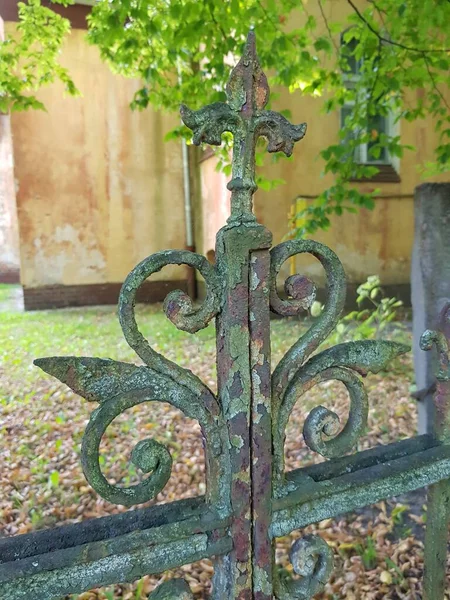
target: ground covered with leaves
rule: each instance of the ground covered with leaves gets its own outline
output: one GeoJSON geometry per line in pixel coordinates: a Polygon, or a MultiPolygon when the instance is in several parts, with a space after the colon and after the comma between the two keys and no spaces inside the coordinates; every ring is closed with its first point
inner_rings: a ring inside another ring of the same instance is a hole
{"type": "MultiPolygon", "coordinates": [[[[0,535],[9,536],[115,513],[125,510],[101,499],[86,483],[80,467],[80,442],[90,414],[95,407],[76,395],[32,365],[33,358],[56,355],[96,356],[134,362],[140,362],[123,339],[114,306],[25,313],[18,311],[9,300],[12,288],[1,287],[0,302],[4,308],[0,316],[0,535]]],[[[293,538],[317,531],[335,551],[335,569],[325,591],[316,598],[331,600],[420,600],[423,565],[423,527],[426,519],[424,491],[420,491],[401,498],[379,503],[360,512],[325,521],[277,541],[277,561],[285,575],[292,569],[287,555],[293,538]]],[[[172,475],[166,487],[155,501],[161,503],[200,494],[205,491],[204,462],[199,427],[167,404],[152,403],[139,406],[118,417],[108,429],[102,448],[104,473],[115,483],[130,484],[140,477],[129,461],[130,453],[137,441],[151,435],[169,447],[174,460],[172,475]]],[[[389,372],[367,377],[370,406],[368,431],[360,441],[358,450],[392,442],[416,434],[416,405],[409,397],[412,378],[411,357],[405,357],[392,364],[389,372]]],[[[154,348],[179,364],[192,370],[215,390],[215,338],[212,326],[193,336],[178,331],[165,317],[160,306],[138,307],[137,314],[141,329],[154,348]]],[[[288,470],[321,460],[304,446],[301,431],[306,415],[315,406],[322,404],[336,411],[344,421],[348,410],[348,399],[344,388],[337,384],[321,384],[297,403],[287,428],[286,459],[288,470]]],[[[78,600],[123,599],[142,599],[166,578],[182,574],[200,599],[208,593],[213,568],[209,561],[205,560],[156,577],[146,577],[132,585],[117,585],[71,597],[78,600]]],[[[306,327],[302,320],[273,320],[272,325],[272,351],[274,365],[306,327]]]]}

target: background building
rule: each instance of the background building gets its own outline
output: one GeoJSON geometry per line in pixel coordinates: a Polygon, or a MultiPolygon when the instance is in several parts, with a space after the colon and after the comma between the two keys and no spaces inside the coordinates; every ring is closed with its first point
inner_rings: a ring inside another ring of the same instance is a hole
{"type": "MultiPolygon", "coordinates": [[[[73,29],[61,57],[83,95],[79,98],[65,97],[59,84],[44,88],[39,95],[48,110],[2,114],[0,124],[0,281],[16,277],[19,265],[26,309],[116,302],[121,282],[136,263],[156,250],[186,247],[182,149],[179,141],[164,142],[165,135],[178,123],[178,115],[159,114],[150,108],[142,112],[130,110],[129,103],[140,82],[117,76],[101,61],[98,50],[85,41],[86,15],[91,8],[84,5],[56,8],[71,20],[73,29]]],[[[432,124],[426,120],[396,125],[402,142],[418,148],[399,159],[383,156],[381,171],[375,179],[355,183],[363,190],[381,189],[374,210],[335,218],[329,231],[314,236],[337,252],[345,266],[351,288],[377,273],[389,292],[408,300],[413,229],[413,191],[422,180],[416,166],[430,159],[437,142],[432,124]]],[[[325,115],[320,111],[324,98],[303,97],[300,91],[290,94],[283,90],[274,108],[289,108],[293,122],[308,122],[307,137],[295,147],[293,161],[267,162],[267,176],[284,179],[287,183],[270,192],[257,191],[254,207],[259,220],[273,230],[275,243],[282,241],[289,229],[288,216],[294,204],[310,201],[333,182],[331,174],[321,178],[323,163],[318,157],[319,151],[337,139],[343,112],[325,115]]],[[[213,154],[194,150],[190,155],[191,199],[194,217],[194,243],[196,251],[212,257],[216,233],[228,216],[227,178],[217,171],[213,154]]],[[[169,266],[153,276],[140,296],[145,301],[160,301],[170,289],[188,287],[189,269],[169,266]]],[[[18,2],[4,0],[0,11],[6,32],[14,32],[18,2]]],[[[321,281],[322,273],[318,262],[299,259],[297,267],[321,281]]],[[[326,3],[332,17],[348,8],[345,1],[326,3]]],[[[388,118],[378,125],[386,130],[394,126],[388,118]]],[[[357,160],[367,161],[367,152],[362,147],[357,160]]]]}

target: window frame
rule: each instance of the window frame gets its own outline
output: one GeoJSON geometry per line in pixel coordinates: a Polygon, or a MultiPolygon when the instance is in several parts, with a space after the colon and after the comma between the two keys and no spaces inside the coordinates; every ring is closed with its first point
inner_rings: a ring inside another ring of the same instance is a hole
{"type": "MultiPolygon", "coordinates": [[[[398,157],[392,156],[387,148],[385,149],[386,155],[384,159],[369,158],[369,142],[363,142],[354,149],[354,160],[356,164],[364,166],[374,166],[379,168],[380,172],[371,178],[357,178],[352,180],[357,181],[366,180],[391,181],[400,181],[400,161],[398,157]]],[[[400,130],[398,121],[395,117],[395,110],[389,109],[387,115],[380,115],[385,121],[385,130],[382,132],[389,136],[398,136],[400,130]]],[[[350,70],[346,71],[342,70],[343,83],[346,87],[350,87],[354,83],[359,81],[360,75],[358,72],[364,59],[362,57],[359,61],[355,61],[356,71],[350,70]]],[[[347,101],[339,108],[339,129],[342,130],[345,119],[344,110],[353,109],[356,101],[347,101]]],[[[340,46],[342,47],[346,45],[343,39],[346,31],[342,31],[340,38],[340,46]]],[[[360,92],[362,95],[366,95],[367,89],[363,88],[360,92]]],[[[345,143],[344,138],[340,143],[345,143]]]]}

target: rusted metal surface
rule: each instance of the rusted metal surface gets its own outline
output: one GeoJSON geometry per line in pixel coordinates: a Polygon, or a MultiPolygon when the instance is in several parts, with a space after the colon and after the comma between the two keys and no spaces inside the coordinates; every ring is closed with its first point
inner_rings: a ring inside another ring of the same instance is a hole
{"type": "MultiPolygon", "coordinates": [[[[153,439],[141,440],[131,451],[131,462],[149,476],[137,485],[123,488],[111,484],[102,473],[99,452],[101,438],[115,417],[139,403],[165,401],[200,423],[204,440],[207,472],[205,496],[43,532],[0,541],[0,597],[14,599],[43,600],[120,581],[128,581],[207,557],[214,558],[213,600],[309,599],[322,590],[332,570],[332,551],[320,537],[303,536],[294,543],[289,557],[297,577],[287,582],[277,577],[274,550],[275,538],[316,522],[391,496],[431,484],[425,584],[428,600],[443,600],[443,562],[446,550],[445,531],[441,524],[449,519],[450,434],[449,309],[444,314],[440,331],[424,333],[424,348],[436,344],[440,354],[436,400],[435,433],[351,455],[367,424],[368,402],[361,376],[384,369],[391,360],[409,348],[385,341],[366,341],[343,344],[320,351],[320,347],[337,324],[345,302],[346,277],[339,259],[329,248],[310,240],[290,240],[271,249],[272,234],[256,220],[251,207],[255,189],[255,146],[259,136],[268,138],[268,151],[292,152],[293,144],[304,136],[306,125],[291,125],[283,116],[265,109],[270,94],[256,54],[254,33],[250,31],[244,55],[232,73],[227,89],[228,102],[212,104],[196,112],[182,106],[182,119],[194,131],[194,143],[220,144],[223,131],[232,132],[234,139],[230,219],[217,235],[215,266],[203,257],[188,251],[163,251],[144,259],[126,278],[119,299],[119,319],[126,341],[145,365],[141,366],[96,358],[58,357],[38,359],[34,363],[97,406],[92,414],[82,442],[82,464],[87,480],[101,496],[114,503],[131,506],[149,501],[163,489],[171,473],[172,458],[167,447],[153,439]],[[206,281],[207,294],[199,307],[182,291],[172,291],[165,300],[164,311],[177,328],[194,333],[216,319],[218,394],[214,394],[197,376],[157,353],[139,331],[134,312],[137,291],[147,278],[168,264],[184,264],[199,271],[206,281]],[[284,261],[303,252],[319,259],[327,276],[328,296],[323,313],[286,354],[272,373],[270,367],[270,310],[282,316],[296,316],[309,308],[315,297],[315,284],[303,275],[292,275],[285,283],[286,298],[279,296],[277,278],[284,261]],[[350,396],[349,417],[341,429],[338,416],[321,405],[313,409],[305,420],[303,434],[308,447],[328,459],[325,463],[286,473],[284,462],[285,429],[293,407],[312,387],[329,379],[343,382],[350,396]]],[[[193,599],[187,583],[175,579],[160,586],[150,597],[155,600],[193,599]]]]}

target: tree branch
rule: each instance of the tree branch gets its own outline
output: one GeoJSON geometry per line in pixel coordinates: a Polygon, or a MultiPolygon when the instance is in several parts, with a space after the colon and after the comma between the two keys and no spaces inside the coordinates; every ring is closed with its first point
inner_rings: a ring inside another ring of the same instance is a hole
{"type": "MultiPolygon", "coordinates": [[[[379,78],[379,64],[378,66],[374,80],[373,84],[369,93],[369,97],[368,106],[370,109],[370,105],[378,103],[379,99],[374,103],[373,100],[373,96],[375,89],[377,83],[379,78]]],[[[376,59],[372,63],[378,62],[378,64],[381,59],[382,46],[382,42],[379,38],[378,44],[377,53],[376,59]]],[[[370,110],[368,110],[368,113],[370,113],[370,110]]]]}
{"type": "Polygon", "coordinates": [[[266,18],[270,23],[274,29],[275,31],[279,32],[279,30],[278,25],[274,21],[260,0],[257,0],[257,3],[261,10],[264,14],[266,18]]]}
{"type": "Polygon", "coordinates": [[[440,97],[447,109],[450,111],[450,106],[445,97],[441,91],[438,87],[434,75],[431,70],[430,67],[428,60],[425,53],[422,54],[427,70],[428,73],[433,86],[436,92],[440,97]]]}
{"type": "Polygon", "coordinates": [[[329,35],[330,39],[334,46],[337,54],[339,55],[340,50],[331,32],[328,21],[325,14],[321,0],[318,0],[318,3],[322,17],[329,35]]]}
{"type": "Polygon", "coordinates": [[[372,3],[376,10],[378,14],[382,24],[385,29],[387,29],[386,27],[386,23],[383,15],[387,16],[387,15],[386,11],[380,9],[376,3],[375,0],[368,0],[372,3]]]}
{"type": "Polygon", "coordinates": [[[207,1],[206,3],[212,20],[221,33],[222,36],[225,42],[228,42],[228,38],[222,26],[220,25],[215,17],[213,9],[210,3],[207,1]]]}
{"type": "Polygon", "coordinates": [[[403,49],[412,52],[418,53],[423,55],[425,53],[432,53],[449,52],[450,49],[440,49],[427,50],[415,48],[395,41],[385,37],[381,35],[379,31],[368,21],[355,5],[352,0],[347,0],[348,3],[352,8],[359,18],[368,28],[373,34],[377,36],[379,40],[386,43],[403,49]]]}

